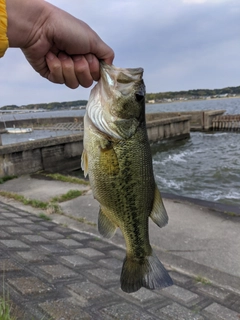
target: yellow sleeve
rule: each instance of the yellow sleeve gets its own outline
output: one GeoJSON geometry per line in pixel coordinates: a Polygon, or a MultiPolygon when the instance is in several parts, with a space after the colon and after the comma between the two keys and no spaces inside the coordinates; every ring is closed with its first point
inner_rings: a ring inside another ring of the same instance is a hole
{"type": "Polygon", "coordinates": [[[7,17],[5,0],[0,0],[0,57],[2,57],[7,49],[9,45],[7,35],[7,17]]]}

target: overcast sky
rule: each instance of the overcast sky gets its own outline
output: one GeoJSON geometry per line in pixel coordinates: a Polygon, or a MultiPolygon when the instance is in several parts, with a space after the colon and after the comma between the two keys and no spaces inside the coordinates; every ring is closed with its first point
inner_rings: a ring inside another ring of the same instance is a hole
{"type": "MultiPolygon", "coordinates": [[[[144,67],[144,79],[148,93],[153,92],[175,91],[204,88],[209,89],[240,85],[240,0],[102,0],[68,0],[50,0],[51,3],[67,11],[90,25],[115,52],[114,64],[119,67],[144,67]]],[[[73,90],[61,85],[52,84],[37,74],[28,63],[19,49],[8,49],[5,55],[0,61],[0,106],[11,104],[22,105],[32,103],[86,99],[89,97],[90,89],[80,88],[73,90]]]]}

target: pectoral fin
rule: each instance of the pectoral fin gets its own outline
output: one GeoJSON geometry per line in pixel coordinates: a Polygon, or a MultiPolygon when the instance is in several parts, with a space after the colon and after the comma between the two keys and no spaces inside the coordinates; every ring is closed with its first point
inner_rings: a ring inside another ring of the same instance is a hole
{"type": "Polygon", "coordinates": [[[109,239],[110,238],[115,234],[117,227],[106,215],[105,213],[104,215],[104,210],[101,208],[100,208],[98,220],[98,230],[100,234],[104,237],[109,239]]]}
{"type": "Polygon", "coordinates": [[[112,146],[110,145],[104,149],[101,149],[100,155],[99,166],[100,164],[100,169],[103,174],[105,173],[105,174],[113,176],[118,174],[120,169],[119,168],[119,164],[117,156],[112,146]]]}
{"type": "Polygon", "coordinates": [[[88,174],[88,159],[87,152],[84,150],[83,150],[81,158],[81,167],[84,172],[84,173],[85,178],[88,174]]]}
{"type": "Polygon", "coordinates": [[[154,223],[156,223],[160,228],[165,226],[168,222],[168,216],[162,200],[160,192],[157,186],[155,186],[155,194],[153,206],[150,216],[154,223]]]}

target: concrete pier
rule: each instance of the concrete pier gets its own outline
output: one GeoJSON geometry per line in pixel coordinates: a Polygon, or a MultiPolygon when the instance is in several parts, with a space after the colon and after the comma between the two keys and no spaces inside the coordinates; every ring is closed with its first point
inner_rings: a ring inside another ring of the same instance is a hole
{"type": "Polygon", "coordinates": [[[240,131],[240,115],[225,115],[219,116],[218,114],[213,120],[213,130],[216,131],[240,131]]]}
{"type": "MultiPolygon", "coordinates": [[[[83,118],[79,117],[78,119],[74,118],[61,118],[61,124],[59,119],[47,119],[30,119],[35,121],[31,125],[47,129],[55,127],[58,128],[74,128],[74,130],[79,130],[79,134],[73,134],[64,136],[37,140],[8,145],[0,145],[0,177],[8,175],[17,175],[33,173],[43,169],[51,172],[75,170],[80,168],[82,149],[83,151],[83,131],[81,131],[83,118]]],[[[221,118],[225,110],[206,110],[208,111],[175,112],[146,114],[147,128],[148,135],[150,142],[156,142],[164,140],[173,139],[178,140],[190,137],[190,131],[209,131],[216,127],[217,119],[221,118]]],[[[13,124],[19,127],[27,125],[30,125],[29,121],[23,121],[13,124]]],[[[233,122],[239,124],[239,119],[238,122],[233,122]]]]}
{"type": "MultiPolygon", "coordinates": [[[[37,140],[8,145],[0,146],[0,177],[11,175],[19,175],[33,173],[42,170],[53,172],[59,172],[79,169],[81,162],[81,156],[83,148],[83,131],[78,131],[80,133],[64,136],[37,140]]],[[[166,139],[182,139],[190,136],[190,116],[183,116],[179,117],[176,117],[164,119],[154,119],[147,122],[147,129],[150,141],[154,142],[166,139]]],[[[80,119],[76,123],[80,125],[81,123],[80,119]]],[[[70,119],[66,119],[68,124],[70,119]]]]}
{"type": "Polygon", "coordinates": [[[147,129],[148,135],[150,142],[156,142],[161,140],[172,139],[178,140],[191,137],[190,136],[190,122],[191,116],[188,115],[182,116],[168,118],[156,119],[158,118],[151,120],[148,119],[153,117],[147,116],[147,129]]]}
{"type": "Polygon", "coordinates": [[[213,129],[213,120],[217,117],[222,117],[226,110],[205,110],[203,111],[188,111],[170,112],[154,113],[148,114],[146,115],[147,121],[147,122],[152,121],[154,121],[162,119],[166,120],[167,119],[171,119],[177,117],[187,116],[190,117],[190,130],[193,131],[208,131],[213,129]]]}

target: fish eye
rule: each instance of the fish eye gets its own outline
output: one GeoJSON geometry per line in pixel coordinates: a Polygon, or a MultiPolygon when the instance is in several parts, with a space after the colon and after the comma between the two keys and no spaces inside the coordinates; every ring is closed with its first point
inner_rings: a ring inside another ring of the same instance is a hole
{"type": "Polygon", "coordinates": [[[139,94],[135,94],[135,95],[137,102],[139,102],[143,100],[144,96],[139,94]]]}

